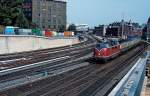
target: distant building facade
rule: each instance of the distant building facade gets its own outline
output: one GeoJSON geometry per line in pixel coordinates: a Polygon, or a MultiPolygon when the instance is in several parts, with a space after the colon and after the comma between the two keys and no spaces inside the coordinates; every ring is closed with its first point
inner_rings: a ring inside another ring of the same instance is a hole
{"type": "Polygon", "coordinates": [[[128,37],[126,36],[132,36],[130,35],[134,36],[132,35],[137,36],[141,36],[142,34],[142,27],[141,29],[138,23],[131,23],[131,21],[127,22],[126,23],[123,19],[121,22],[116,22],[109,24],[109,26],[107,28],[106,32],[106,36],[109,36],[114,37],[112,36],[117,37],[124,38],[124,39],[128,37]]]}
{"type": "Polygon", "coordinates": [[[23,5],[23,11],[25,15],[29,22],[30,24],[32,21],[32,0],[24,0],[23,5]]]}
{"type": "Polygon", "coordinates": [[[106,25],[98,25],[100,26],[96,26],[94,29],[94,33],[98,36],[105,36],[106,35],[106,31],[108,26],[106,25]]]}
{"type": "Polygon", "coordinates": [[[114,37],[124,38],[124,39],[128,37],[126,36],[132,36],[130,35],[135,36],[142,36],[142,27],[140,27],[138,23],[131,23],[131,21],[127,22],[126,23],[123,19],[121,22],[114,22],[108,25],[100,25],[95,27],[94,29],[94,33],[98,36],[114,37]]]}
{"type": "Polygon", "coordinates": [[[150,41],[150,16],[147,23],[147,40],[150,41]]]}
{"type": "Polygon", "coordinates": [[[66,1],[58,0],[32,0],[32,22],[33,22],[40,28],[44,30],[45,29],[60,30],[64,30],[66,27],[66,17],[67,19],[66,12],[66,1]]]}
{"type": "Polygon", "coordinates": [[[133,28],[131,22],[126,22],[123,20],[120,22],[115,22],[109,25],[109,27],[108,27],[106,35],[109,36],[116,36],[124,38],[128,37],[126,36],[128,35],[132,32],[133,28]]]}

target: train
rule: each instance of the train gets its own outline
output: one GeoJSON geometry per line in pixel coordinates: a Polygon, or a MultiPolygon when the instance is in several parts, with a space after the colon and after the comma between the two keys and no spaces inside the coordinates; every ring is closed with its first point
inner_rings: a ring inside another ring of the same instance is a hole
{"type": "Polygon", "coordinates": [[[120,41],[117,39],[111,39],[103,40],[103,42],[97,44],[94,49],[94,58],[97,60],[104,60],[102,61],[106,62],[111,59],[116,57],[122,53],[125,52],[135,46],[140,43],[141,39],[139,38],[131,38],[126,40],[120,41]]]}

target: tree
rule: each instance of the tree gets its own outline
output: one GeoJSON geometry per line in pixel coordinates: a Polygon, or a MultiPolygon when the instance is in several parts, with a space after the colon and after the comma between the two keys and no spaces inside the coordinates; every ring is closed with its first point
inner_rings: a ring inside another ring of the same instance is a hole
{"type": "Polygon", "coordinates": [[[0,0],[0,16],[2,20],[0,20],[3,25],[9,25],[13,26],[15,25],[21,27],[27,27],[29,26],[28,21],[24,15],[22,5],[23,5],[23,1],[25,0],[0,0]]]}
{"type": "Polygon", "coordinates": [[[76,29],[76,25],[75,24],[71,24],[70,26],[69,24],[68,31],[74,31],[75,33],[76,29]]]}

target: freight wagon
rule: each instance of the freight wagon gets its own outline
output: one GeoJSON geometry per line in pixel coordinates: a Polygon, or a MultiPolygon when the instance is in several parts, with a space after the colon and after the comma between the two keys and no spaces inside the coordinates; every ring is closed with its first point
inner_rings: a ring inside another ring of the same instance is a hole
{"type": "Polygon", "coordinates": [[[44,33],[45,37],[73,37],[74,36],[74,32],[67,31],[63,32],[58,32],[47,30],[45,30],[45,35],[44,33]]]}
{"type": "Polygon", "coordinates": [[[19,27],[7,26],[6,26],[4,31],[5,35],[13,35],[18,34],[18,31],[19,27]]]}

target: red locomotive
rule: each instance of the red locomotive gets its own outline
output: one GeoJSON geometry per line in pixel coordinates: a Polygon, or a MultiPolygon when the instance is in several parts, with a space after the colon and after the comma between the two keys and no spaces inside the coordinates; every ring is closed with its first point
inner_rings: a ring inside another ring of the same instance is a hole
{"type": "Polygon", "coordinates": [[[118,41],[119,40],[113,39],[109,40],[108,40],[100,43],[96,45],[95,49],[94,50],[94,58],[96,59],[100,59],[105,61],[106,62],[108,60],[117,56],[124,51],[125,51],[134,46],[140,42],[140,39],[135,39],[129,40],[120,44],[118,41]]]}

